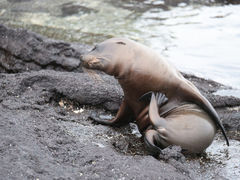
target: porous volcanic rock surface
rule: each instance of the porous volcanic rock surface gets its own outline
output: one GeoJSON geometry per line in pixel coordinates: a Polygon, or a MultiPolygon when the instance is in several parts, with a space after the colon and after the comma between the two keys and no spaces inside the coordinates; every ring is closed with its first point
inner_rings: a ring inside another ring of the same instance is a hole
{"type": "MultiPolygon", "coordinates": [[[[15,30],[0,25],[0,159],[0,179],[185,179],[225,178],[224,171],[224,159],[216,161],[207,153],[200,155],[189,155],[182,152],[180,147],[174,146],[165,149],[157,159],[147,154],[135,124],[131,123],[120,127],[110,127],[93,123],[91,116],[96,115],[104,117],[114,116],[123,98],[123,92],[115,79],[109,76],[101,74],[93,75],[83,72],[79,57],[91,47],[79,44],[74,44],[48,39],[37,34],[24,30],[15,30]]],[[[231,139],[239,139],[240,124],[239,119],[239,112],[240,100],[235,97],[228,97],[213,95],[218,89],[226,89],[231,88],[210,80],[206,80],[192,75],[184,74],[186,78],[192,81],[216,108],[231,139]]],[[[222,136],[218,135],[215,141],[220,142],[222,136]]],[[[220,152],[228,158],[227,151],[220,152]]],[[[219,147],[225,149],[227,147],[219,147]]]]}

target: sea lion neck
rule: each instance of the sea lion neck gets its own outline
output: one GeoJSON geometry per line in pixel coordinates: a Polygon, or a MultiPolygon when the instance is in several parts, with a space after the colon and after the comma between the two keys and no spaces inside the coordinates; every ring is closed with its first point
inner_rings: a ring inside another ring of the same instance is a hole
{"type": "Polygon", "coordinates": [[[109,75],[113,76],[117,79],[124,79],[124,78],[127,74],[127,72],[126,68],[123,63],[118,63],[120,62],[116,61],[108,65],[108,67],[106,67],[105,71],[103,71],[109,75]]]}

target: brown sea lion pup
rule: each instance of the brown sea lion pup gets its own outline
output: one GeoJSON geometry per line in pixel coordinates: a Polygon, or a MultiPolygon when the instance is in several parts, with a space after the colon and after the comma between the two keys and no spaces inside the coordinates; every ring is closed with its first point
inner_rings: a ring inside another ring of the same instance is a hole
{"type": "Polygon", "coordinates": [[[213,107],[206,98],[202,96],[198,89],[189,81],[184,78],[174,66],[164,59],[160,58],[158,54],[149,48],[137,42],[124,38],[111,38],[97,45],[86,55],[82,56],[81,60],[84,67],[91,69],[99,70],[115,77],[119,81],[124,93],[124,98],[115,118],[111,120],[98,119],[96,121],[102,124],[113,125],[120,122],[128,122],[130,117],[135,117],[139,130],[143,134],[145,143],[149,151],[156,154],[162,149],[172,144],[181,146],[184,149],[194,152],[203,152],[212,142],[216,132],[216,126],[219,126],[225,138],[228,146],[229,143],[222,125],[216,112],[213,107]],[[150,101],[142,100],[146,95],[150,94],[150,101]]]}

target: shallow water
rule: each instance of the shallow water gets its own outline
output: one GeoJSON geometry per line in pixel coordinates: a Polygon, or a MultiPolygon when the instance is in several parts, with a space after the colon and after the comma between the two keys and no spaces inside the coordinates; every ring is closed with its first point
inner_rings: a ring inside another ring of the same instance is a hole
{"type": "Polygon", "coordinates": [[[218,90],[215,94],[214,92],[215,95],[226,96],[232,96],[240,98],[240,93],[239,89],[225,89],[227,90],[223,89],[222,90],[218,90]]]}
{"type": "MultiPolygon", "coordinates": [[[[240,175],[240,160],[239,156],[240,152],[240,142],[236,140],[230,139],[229,144],[230,142],[230,146],[226,146],[226,141],[220,138],[223,135],[219,134],[215,137],[215,138],[212,144],[206,149],[206,153],[205,156],[201,156],[201,158],[197,157],[198,158],[192,158],[195,156],[191,155],[189,157],[189,161],[194,162],[192,161],[200,162],[201,166],[200,170],[198,171],[201,171],[202,179],[234,179],[239,179],[240,175]]],[[[140,138],[141,136],[140,132],[139,132],[137,127],[135,123],[130,123],[130,125],[131,133],[135,135],[136,137],[140,138]]]]}
{"type": "Polygon", "coordinates": [[[209,172],[210,172],[209,169],[212,169],[212,173],[205,173],[206,179],[234,179],[239,179],[240,175],[240,161],[239,156],[240,150],[239,145],[240,147],[240,142],[235,140],[230,140],[230,145],[231,146],[227,147],[224,141],[218,140],[217,142],[216,139],[213,143],[206,151],[208,159],[210,162],[206,163],[208,167],[207,167],[209,172]]]}
{"type": "Polygon", "coordinates": [[[204,5],[193,3],[188,4],[184,3],[180,3],[176,6],[171,6],[165,5],[161,0],[137,0],[128,1],[100,0],[74,0],[70,1],[64,0],[25,0],[20,3],[14,3],[14,0],[8,1],[0,0],[0,23],[16,27],[21,27],[32,30],[52,38],[91,44],[94,44],[108,38],[116,36],[122,36],[131,38],[145,44],[159,52],[163,56],[169,60],[182,71],[189,72],[199,76],[212,79],[238,89],[240,89],[240,58],[238,53],[240,49],[240,5],[236,5],[210,4],[204,5]]]}

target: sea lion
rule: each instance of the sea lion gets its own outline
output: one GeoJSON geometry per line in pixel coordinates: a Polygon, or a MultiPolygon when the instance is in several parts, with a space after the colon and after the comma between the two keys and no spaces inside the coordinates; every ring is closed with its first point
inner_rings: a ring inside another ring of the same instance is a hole
{"type": "Polygon", "coordinates": [[[115,118],[110,120],[98,119],[96,121],[102,124],[112,125],[121,122],[128,122],[130,117],[134,117],[140,131],[144,137],[144,141],[149,151],[154,154],[158,153],[164,148],[171,144],[180,145],[182,148],[196,153],[204,151],[212,142],[216,132],[216,126],[219,126],[225,138],[228,146],[229,143],[223,127],[216,112],[213,107],[209,102],[190,81],[184,78],[178,70],[171,64],[167,61],[163,59],[155,52],[151,49],[137,42],[124,38],[112,38],[96,45],[88,54],[81,56],[82,65],[86,68],[99,70],[115,77],[122,87],[124,94],[124,98],[115,118]],[[150,94],[152,98],[148,101],[142,100],[146,94],[150,94]]]}

